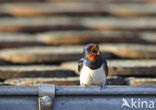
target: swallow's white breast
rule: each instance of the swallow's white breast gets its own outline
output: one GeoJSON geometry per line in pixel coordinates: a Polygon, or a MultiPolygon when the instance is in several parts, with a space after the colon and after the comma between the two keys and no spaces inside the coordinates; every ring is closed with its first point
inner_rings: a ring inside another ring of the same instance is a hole
{"type": "Polygon", "coordinates": [[[102,85],[100,84],[105,85],[106,81],[106,75],[104,71],[103,64],[100,68],[93,70],[91,69],[85,65],[83,65],[83,66],[80,73],[80,84],[83,85],[102,85]]]}

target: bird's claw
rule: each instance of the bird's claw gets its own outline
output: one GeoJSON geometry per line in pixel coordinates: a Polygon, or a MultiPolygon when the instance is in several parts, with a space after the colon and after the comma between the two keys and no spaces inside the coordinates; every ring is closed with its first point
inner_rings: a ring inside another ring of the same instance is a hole
{"type": "Polygon", "coordinates": [[[102,83],[101,82],[98,86],[100,87],[100,90],[104,87],[102,83]]]}
{"type": "Polygon", "coordinates": [[[83,87],[87,87],[87,85],[82,83],[81,86],[83,87]]]}

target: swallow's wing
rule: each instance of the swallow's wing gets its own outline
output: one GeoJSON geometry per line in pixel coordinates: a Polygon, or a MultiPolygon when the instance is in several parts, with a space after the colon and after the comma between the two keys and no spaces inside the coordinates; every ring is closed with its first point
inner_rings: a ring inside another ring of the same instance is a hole
{"type": "Polygon", "coordinates": [[[78,62],[78,71],[80,72],[82,68],[84,59],[82,57],[78,62]]]}
{"type": "Polygon", "coordinates": [[[108,75],[108,67],[107,63],[105,59],[103,59],[104,66],[103,64],[103,66],[106,76],[108,75]]]}

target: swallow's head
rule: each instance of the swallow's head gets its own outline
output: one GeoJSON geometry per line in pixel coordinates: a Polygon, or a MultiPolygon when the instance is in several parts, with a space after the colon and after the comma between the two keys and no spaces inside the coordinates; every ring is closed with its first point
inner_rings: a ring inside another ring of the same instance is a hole
{"type": "Polygon", "coordinates": [[[99,57],[100,53],[99,50],[99,46],[96,44],[90,43],[86,45],[84,49],[84,56],[90,60],[91,61],[96,61],[99,57]]]}

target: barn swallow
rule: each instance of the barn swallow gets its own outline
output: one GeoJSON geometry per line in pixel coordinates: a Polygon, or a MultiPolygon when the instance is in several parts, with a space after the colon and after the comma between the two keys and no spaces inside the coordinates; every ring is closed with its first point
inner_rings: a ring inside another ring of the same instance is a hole
{"type": "Polygon", "coordinates": [[[78,70],[80,73],[80,85],[83,86],[99,86],[103,87],[104,86],[106,82],[106,78],[108,73],[108,68],[106,60],[100,55],[99,46],[96,44],[91,43],[87,44],[84,48],[83,53],[83,58],[81,58],[78,62],[78,70]]]}

